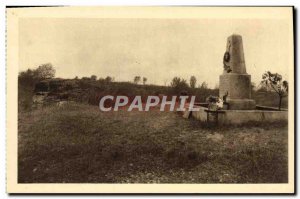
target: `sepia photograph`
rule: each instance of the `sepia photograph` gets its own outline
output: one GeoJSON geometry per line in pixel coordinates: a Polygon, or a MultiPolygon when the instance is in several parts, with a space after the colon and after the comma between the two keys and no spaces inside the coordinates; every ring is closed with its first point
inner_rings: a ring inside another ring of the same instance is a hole
{"type": "Polygon", "coordinates": [[[294,52],[293,7],[73,7],[65,7],[7,8],[7,188],[9,193],[294,193],[294,52]]]}

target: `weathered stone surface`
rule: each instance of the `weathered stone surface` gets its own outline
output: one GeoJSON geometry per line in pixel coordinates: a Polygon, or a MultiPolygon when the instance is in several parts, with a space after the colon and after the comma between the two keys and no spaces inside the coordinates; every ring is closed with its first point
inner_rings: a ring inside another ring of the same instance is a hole
{"type": "Polygon", "coordinates": [[[226,101],[228,102],[229,105],[228,108],[230,110],[252,110],[256,108],[256,104],[254,100],[250,99],[230,99],[226,101]]]}
{"type": "Polygon", "coordinates": [[[226,74],[220,75],[220,77],[219,96],[223,96],[228,92],[227,100],[228,99],[251,99],[251,76],[247,74],[246,74],[227,73],[229,74],[226,74]]]}
{"type": "Polygon", "coordinates": [[[228,52],[230,56],[230,59],[228,63],[227,63],[230,67],[232,71],[232,73],[246,74],[246,69],[244,55],[243,44],[242,37],[239,35],[234,34],[230,36],[227,39],[226,52],[228,52]]]}
{"type": "Polygon", "coordinates": [[[251,99],[251,75],[246,73],[246,69],[244,55],[242,37],[239,35],[232,35],[228,37],[227,42],[226,53],[229,53],[229,59],[224,59],[228,62],[223,62],[226,66],[230,67],[230,70],[224,70],[223,74],[220,76],[219,93],[219,97],[223,98],[223,96],[227,95],[226,102],[229,104],[228,109],[235,110],[248,110],[255,109],[255,101],[251,99]]]}

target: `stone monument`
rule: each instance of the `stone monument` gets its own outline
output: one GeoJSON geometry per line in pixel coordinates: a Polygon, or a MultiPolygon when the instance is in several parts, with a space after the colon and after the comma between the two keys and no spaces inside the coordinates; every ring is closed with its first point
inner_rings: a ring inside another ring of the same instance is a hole
{"type": "Polygon", "coordinates": [[[251,75],[247,74],[246,69],[244,55],[242,37],[239,35],[233,34],[227,38],[227,42],[226,51],[223,58],[223,62],[224,70],[222,75],[220,75],[219,90],[219,97],[226,101],[229,110],[250,110],[255,109],[256,106],[255,102],[251,97],[251,75]]]}

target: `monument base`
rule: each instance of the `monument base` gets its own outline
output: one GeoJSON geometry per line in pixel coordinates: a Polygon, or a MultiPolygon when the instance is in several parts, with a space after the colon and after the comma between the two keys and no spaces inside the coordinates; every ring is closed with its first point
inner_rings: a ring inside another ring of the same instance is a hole
{"type": "Polygon", "coordinates": [[[228,107],[227,109],[230,110],[254,110],[256,108],[256,104],[254,100],[250,99],[227,99],[228,107]]]}
{"type": "Polygon", "coordinates": [[[251,76],[247,74],[227,73],[220,75],[219,94],[219,96],[222,97],[228,93],[228,97],[226,98],[239,99],[251,99],[251,76]]]}

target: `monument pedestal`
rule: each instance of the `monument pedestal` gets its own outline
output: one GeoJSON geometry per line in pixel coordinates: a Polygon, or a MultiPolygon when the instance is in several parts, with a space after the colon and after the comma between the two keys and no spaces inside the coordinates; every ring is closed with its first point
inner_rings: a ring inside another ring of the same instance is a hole
{"type": "Polygon", "coordinates": [[[228,109],[231,110],[254,110],[256,108],[256,104],[254,100],[250,99],[228,99],[227,102],[229,104],[228,109]]]}
{"type": "Polygon", "coordinates": [[[255,105],[255,101],[251,99],[251,76],[247,74],[230,73],[226,73],[220,76],[219,95],[221,98],[227,94],[228,94],[226,101],[229,105],[228,108],[230,110],[248,110],[255,109],[256,103],[255,105]]]}

